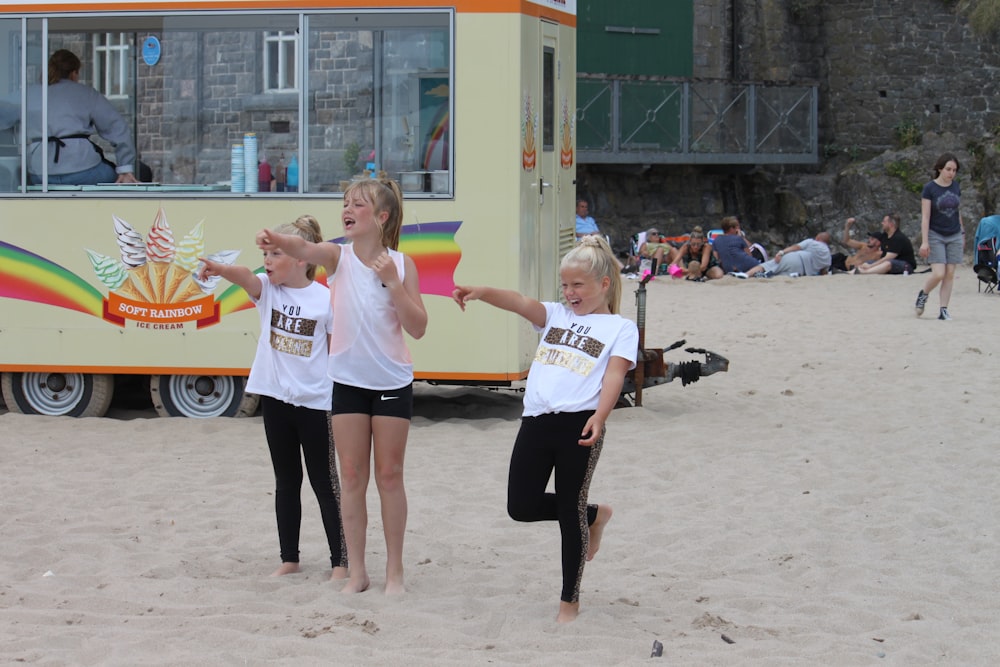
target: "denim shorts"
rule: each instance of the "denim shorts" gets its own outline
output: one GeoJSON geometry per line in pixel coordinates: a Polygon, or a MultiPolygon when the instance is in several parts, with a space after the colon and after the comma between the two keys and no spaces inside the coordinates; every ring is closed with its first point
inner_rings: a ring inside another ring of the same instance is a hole
{"type": "Polygon", "coordinates": [[[929,230],[928,237],[928,243],[930,247],[930,253],[928,259],[929,264],[961,264],[964,260],[963,254],[964,242],[964,232],[960,232],[952,235],[944,236],[932,230],[929,230]]]}

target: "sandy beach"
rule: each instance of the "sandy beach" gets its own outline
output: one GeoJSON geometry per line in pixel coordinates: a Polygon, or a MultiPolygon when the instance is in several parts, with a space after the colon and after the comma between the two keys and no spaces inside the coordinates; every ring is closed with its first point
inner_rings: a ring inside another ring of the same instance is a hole
{"type": "MultiPolygon", "coordinates": [[[[305,487],[300,574],[269,578],[278,561],[271,469],[260,419],[158,419],[152,411],[118,409],[105,419],[74,419],[0,414],[0,460],[4,461],[0,524],[0,663],[47,665],[634,665],[992,665],[1000,659],[1000,487],[997,483],[996,333],[1000,328],[1000,297],[978,293],[974,273],[960,266],[949,322],[937,321],[937,290],[923,318],[914,317],[913,301],[926,276],[848,276],[686,282],[660,278],[648,285],[646,347],[663,347],[681,338],[730,358],[730,369],[683,388],[679,381],[643,391],[643,407],[615,410],[590,496],[615,508],[600,551],[584,572],[580,618],[567,626],[554,623],[559,591],[558,530],[556,524],[517,524],[504,513],[507,463],[521,410],[517,392],[419,386],[406,463],[410,511],[404,556],[408,593],[396,599],[382,595],[384,548],[374,483],[370,490],[369,567],[374,587],[363,595],[343,595],[327,580],[329,563],[315,499],[305,487]],[[654,640],[663,644],[662,658],[650,658],[654,640]]],[[[625,282],[623,313],[634,318],[636,282],[625,282]]],[[[699,358],[674,349],[669,360],[699,358]]]]}

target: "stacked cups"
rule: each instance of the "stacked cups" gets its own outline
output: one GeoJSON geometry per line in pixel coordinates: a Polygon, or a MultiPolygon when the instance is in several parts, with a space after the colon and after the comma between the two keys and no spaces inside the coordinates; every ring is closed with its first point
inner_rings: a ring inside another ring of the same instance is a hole
{"type": "MultiPolygon", "coordinates": [[[[245,164],[245,152],[243,144],[233,144],[231,151],[231,191],[237,193],[242,193],[246,191],[245,164]]],[[[256,186],[256,181],[254,177],[254,183],[256,186]]]]}
{"type": "Polygon", "coordinates": [[[243,148],[244,148],[243,157],[244,188],[243,192],[258,192],[258,184],[256,175],[258,172],[258,141],[255,133],[251,132],[244,135],[243,148]]]}

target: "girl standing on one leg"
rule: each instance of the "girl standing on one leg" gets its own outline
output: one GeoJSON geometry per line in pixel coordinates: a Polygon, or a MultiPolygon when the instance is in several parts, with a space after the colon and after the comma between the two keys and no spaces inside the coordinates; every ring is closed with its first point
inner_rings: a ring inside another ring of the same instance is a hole
{"type": "Polygon", "coordinates": [[[952,320],[948,308],[953,287],[956,268],[963,260],[965,233],[960,210],[960,186],[955,179],[961,165],[952,153],[945,153],[939,157],[934,166],[934,179],[925,184],[922,192],[921,245],[919,249],[920,256],[928,260],[931,266],[931,274],[916,299],[915,309],[918,317],[922,315],[930,292],[940,284],[940,308],[938,320],[952,320]]]}
{"type": "Polygon", "coordinates": [[[368,179],[351,183],[344,193],[342,219],[348,244],[307,242],[299,237],[263,231],[257,234],[257,245],[266,250],[279,250],[296,258],[326,267],[334,310],[328,373],[334,381],[332,428],[340,463],[343,520],[351,574],[343,592],[361,592],[371,586],[365,563],[367,517],[366,494],[374,458],[374,477],[379,492],[387,555],[385,593],[404,593],[402,553],[407,513],[403,474],[404,455],[412,411],[412,363],[402,331],[418,339],[426,332],[427,316],[419,291],[419,282],[414,260],[397,251],[403,216],[402,195],[397,183],[387,179],[368,179]]]}
{"type": "MultiPolygon", "coordinates": [[[[327,376],[326,363],[332,319],[329,290],[314,280],[316,266],[293,258],[275,249],[264,251],[264,274],[254,274],[249,269],[204,259],[199,279],[220,276],[244,289],[258,308],[262,332],[245,390],[260,395],[264,427],[275,476],[275,507],[282,565],[274,572],[275,576],[298,572],[301,513],[302,457],[305,462],[311,486],[318,500],[331,554],[332,580],[347,577],[347,554],[340,514],[340,494],[335,455],[330,437],[329,411],[332,382],[327,376]]],[[[320,226],[312,216],[302,216],[294,222],[277,227],[275,232],[289,234],[309,242],[322,240],[320,226]]]]}
{"type": "Polygon", "coordinates": [[[570,622],[579,614],[579,592],[585,562],[591,560],[599,548],[603,530],[613,514],[610,505],[587,504],[590,483],[604,440],[606,421],[619,398],[626,372],[635,366],[638,348],[637,325],[617,314],[621,293],[621,279],[615,256],[603,237],[586,237],[562,259],[560,270],[563,296],[567,304],[538,301],[514,291],[485,287],[457,286],[452,296],[463,310],[469,301],[479,300],[525,317],[542,335],[526,383],[522,423],[511,456],[508,486],[508,514],[516,521],[558,521],[561,533],[562,586],[557,622],[570,622]],[[544,491],[554,469],[555,494],[544,491]]]}

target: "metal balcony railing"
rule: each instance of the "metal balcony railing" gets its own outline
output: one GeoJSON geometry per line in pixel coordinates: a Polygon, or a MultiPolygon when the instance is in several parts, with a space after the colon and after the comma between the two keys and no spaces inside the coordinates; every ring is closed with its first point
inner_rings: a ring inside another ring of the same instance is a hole
{"type": "Polygon", "coordinates": [[[818,86],[769,83],[745,83],[722,80],[687,80],[581,75],[577,78],[577,101],[576,126],[578,163],[708,164],[805,164],[818,162],[818,86]]]}

